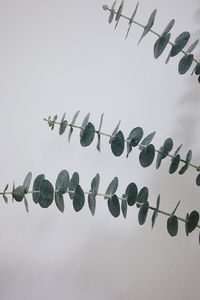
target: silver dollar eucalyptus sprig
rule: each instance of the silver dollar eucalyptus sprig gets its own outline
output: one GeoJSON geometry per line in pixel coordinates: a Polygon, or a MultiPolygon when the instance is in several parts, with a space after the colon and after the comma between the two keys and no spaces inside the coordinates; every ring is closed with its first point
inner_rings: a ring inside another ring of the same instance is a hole
{"type": "Polygon", "coordinates": [[[97,137],[97,148],[99,152],[101,149],[101,136],[109,137],[109,142],[113,154],[118,157],[122,155],[125,150],[125,146],[126,144],[127,152],[126,157],[128,158],[130,153],[132,152],[133,148],[138,147],[140,151],[139,157],[139,161],[142,167],[146,168],[152,164],[155,159],[156,161],[156,169],[159,168],[163,160],[167,157],[171,160],[169,168],[169,174],[174,174],[177,170],[180,175],[183,175],[188,169],[190,167],[194,168],[198,173],[196,180],[196,185],[200,187],[200,166],[195,165],[191,162],[192,158],[192,150],[188,151],[185,159],[181,158],[179,152],[182,146],[182,144],[171,154],[172,148],[173,150],[174,143],[172,138],[167,138],[163,143],[159,149],[158,149],[151,143],[155,135],[155,131],[151,133],[144,137],[144,130],[140,127],[136,127],[131,130],[127,138],[126,139],[123,132],[119,129],[120,123],[119,121],[117,125],[111,134],[106,133],[101,131],[103,120],[103,114],[101,115],[99,128],[96,130],[94,125],[89,121],[90,113],[87,114],[83,121],[81,125],[76,125],[77,118],[79,114],[79,111],[77,111],[72,119],[71,123],[66,120],[66,116],[65,112],[61,120],[62,121],[57,121],[57,114],[52,118],[50,117],[45,119],[52,131],[55,127],[55,125],[59,126],[59,134],[62,135],[66,130],[68,126],[70,128],[68,136],[68,140],[70,140],[74,127],[80,130],[80,142],[81,146],[86,147],[90,145],[94,140],[96,133],[97,137]],[[180,167],[181,162],[183,165],[180,167]]]}
{"type": "Polygon", "coordinates": [[[105,11],[109,11],[109,15],[108,22],[111,23],[115,20],[115,29],[119,23],[120,17],[128,21],[128,27],[125,38],[127,39],[129,35],[132,24],[134,24],[142,28],[143,31],[138,43],[139,44],[144,37],[150,32],[157,37],[156,43],[155,41],[153,52],[156,59],[163,53],[168,44],[171,48],[166,60],[167,64],[172,56],[173,57],[180,53],[184,54],[180,60],[178,66],[178,70],[179,74],[185,74],[189,70],[193,63],[195,64],[191,75],[196,74],[198,77],[198,81],[200,84],[200,63],[194,56],[191,52],[195,49],[199,42],[199,39],[197,39],[191,43],[189,47],[185,49],[188,44],[191,34],[187,31],[180,33],[175,39],[173,43],[170,39],[172,37],[170,32],[175,23],[174,19],[170,20],[166,26],[161,34],[156,32],[157,31],[152,30],[157,12],[155,8],[151,14],[145,26],[134,19],[138,10],[139,2],[137,3],[135,8],[131,17],[128,17],[122,14],[124,5],[124,1],[121,2],[118,9],[116,9],[116,0],[113,4],[110,9],[107,4],[102,6],[105,11]]]}
{"type": "Polygon", "coordinates": [[[159,214],[167,216],[167,223],[166,225],[168,233],[173,237],[177,235],[179,227],[179,222],[183,222],[185,225],[185,231],[187,236],[193,231],[200,228],[199,221],[199,214],[196,210],[186,214],[186,218],[179,217],[175,214],[181,201],[179,201],[174,209],[171,213],[166,212],[160,209],[160,195],[157,196],[156,207],[151,207],[148,200],[149,198],[149,189],[145,186],[139,189],[135,182],[130,182],[127,186],[124,193],[121,197],[116,194],[119,183],[118,177],[114,177],[104,193],[99,192],[100,179],[100,175],[97,173],[91,182],[89,191],[84,191],[80,184],[80,175],[75,171],[70,178],[69,172],[64,169],[58,174],[54,185],[47,179],[46,179],[44,174],[39,174],[34,180],[32,190],[30,190],[30,186],[32,178],[32,173],[30,172],[26,175],[23,184],[16,187],[14,183],[11,193],[7,191],[9,186],[8,183],[1,194],[7,204],[8,202],[8,196],[12,196],[12,201],[20,202],[24,201],[25,206],[27,213],[29,210],[27,195],[32,195],[33,202],[43,208],[48,208],[54,203],[61,212],[64,212],[66,202],[63,195],[68,194],[73,206],[75,212],[78,212],[83,209],[87,196],[89,210],[94,217],[96,209],[96,197],[102,197],[106,200],[108,209],[111,215],[116,218],[122,215],[126,219],[128,208],[135,205],[138,209],[138,221],[140,225],[144,224],[147,218],[149,211],[153,211],[151,218],[152,229],[159,214]]]}

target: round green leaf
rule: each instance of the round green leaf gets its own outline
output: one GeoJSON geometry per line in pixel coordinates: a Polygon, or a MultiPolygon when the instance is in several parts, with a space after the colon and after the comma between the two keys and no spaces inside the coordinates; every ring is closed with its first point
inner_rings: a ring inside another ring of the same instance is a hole
{"type": "Polygon", "coordinates": [[[189,55],[184,55],[181,59],[178,66],[178,70],[179,74],[184,74],[188,71],[191,66],[193,62],[193,54],[187,54],[189,55]]]}
{"type": "Polygon", "coordinates": [[[167,157],[168,153],[172,150],[173,146],[173,140],[171,138],[167,138],[164,143],[163,146],[163,150],[162,159],[166,157],[167,157]]]}
{"type": "Polygon", "coordinates": [[[195,73],[196,75],[200,75],[200,63],[197,63],[197,64],[195,68],[195,73]]]}
{"type": "Polygon", "coordinates": [[[118,217],[120,214],[120,206],[118,197],[115,195],[112,196],[112,197],[108,199],[108,207],[110,212],[114,217],[118,217]]]}
{"type": "Polygon", "coordinates": [[[96,198],[92,190],[90,190],[91,191],[89,192],[93,194],[89,194],[88,197],[88,204],[91,214],[94,216],[96,209],[96,198]]]}
{"type": "Polygon", "coordinates": [[[186,156],[186,158],[185,165],[180,169],[179,174],[181,175],[185,173],[188,168],[192,158],[192,150],[189,150],[186,156]]]}
{"type": "Polygon", "coordinates": [[[19,186],[17,187],[13,190],[12,194],[14,198],[17,202],[21,202],[23,199],[25,195],[25,190],[23,186],[19,186]]]}
{"type": "Polygon", "coordinates": [[[139,205],[147,201],[148,200],[149,192],[147,187],[146,186],[142,188],[139,192],[137,196],[137,201],[136,201],[138,205],[136,206],[139,207],[142,205],[139,205]]]}
{"type": "Polygon", "coordinates": [[[145,223],[149,208],[149,204],[148,201],[145,201],[141,207],[140,207],[138,215],[138,220],[140,225],[143,225],[145,223]]]}
{"type": "Polygon", "coordinates": [[[197,227],[199,220],[199,213],[196,211],[192,211],[189,216],[188,221],[188,232],[190,233],[197,227]]]}
{"type": "Polygon", "coordinates": [[[50,181],[49,181],[45,179],[41,182],[40,189],[40,195],[38,201],[41,207],[46,208],[47,208],[52,204],[54,195],[54,189],[50,181]]]}
{"type": "Polygon", "coordinates": [[[63,120],[60,124],[59,131],[59,135],[62,135],[65,131],[68,125],[68,121],[67,120],[63,120]]]}
{"type": "Polygon", "coordinates": [[[79,183],[79,174],[76,172],[74,172],[69,183],[69,195],[70,199],[73,199],[74,195],[74,191],[75,191],[77,185],[78,187],[79,183]]]}
{"type": "Polygon", "coordinates": [[[172,57],[178,54],[186,45],[189,40],[190,36],[190,33],[186,31],[182,33],[175,39],[174,46],[173,44],[170,54],[171,58],[172,57]]]}
{"type": "Polygon", "coordinates": [[[95,133],[95,129],[94,125],[90,122],[89,122],[84,129],[82,133],[80,141],[81,145],[81,146],[86,147],[90,145],[94,139],[95,133]]]}
{"type": "Polygon", "coordinates": [[[63,195],[60,193],[56,192],[55,195],[55,202],[58,209],[62,212],[64,212],[64,202],[63,195]]]}
{"type": "Polygon", "coordinates": [[[199,173],[196,178],[196,185],[199,186],[200,186],[200,173],[199,173]]]}
{"type": "Polygon", "coordinates": [[[153,144],[149,144],[146,148],[141,151],[139,157],[140,165],[141,163],[142,167],[147,167],[151,165],[154,159],[155,155],[155,148],[153,144]]]}
{"type": "Polygon", "coordinates": [[[95,197],[97,195],[99,187],[100,181],[100,175],[97,173],[95,177],[93,179],[91,183],[91,189],[95,197]]]}
{"type": "Polygon", "coordinates": [[[122,213],[124,218],[126,218],[127,214],[127,201],[126,200],[122,200],[121,203],[121,207],[122,213]]]}
{"type": "Polygon", "coordinates": [[[32,173],[30,171],[26,176],[23,183],[23,185],[26,195],[28,193],[32,177],[32,173]]]}
{"type": "Polygon", "coordinates": [[[137,146],[138,144],[141,140],[143,136],[143,129],[141,127],[137,127],[133,129],[130,133],[127,139],[129,142],[130,140],[130,145],[133,147],[137,146]]]}
{"type": "Polygon", "coordinates": [[[169,234],[173,237],[177,235],[178,231],[178,221],[177,216],[173,215],[173,216],[168,218],[167,223],[167,229],[169,234]]]}
{"type": "Polygon", "coordinates": [[[170,33],[166,33],[168,34],[165,34],[159,37],[155,44],[154,45],[154,58],[156,59],[162,54],[168,43],[170,39],[171,34],[170,33]]]}
{"type": "Polygon", "coordinates": [[[115,156],[119,156],[123,153],[124,149],[124,136],[122,132],[123,131],[119,131],[112,140],[111,144],[111,148],[113,153],[115,156]]]}
{"type": "Polygon", "coordinates": [[[80,185],[77,185],[75,189],[75,192],[73,198],[73,205],[74,209],[77,213],[79,211],[83,208],[85,201],[85,196],[83,191],[80,185]]]}
{"type": "Polygon", "coordinates": [[[150,144],[154,137],[156,132],[155,131],[151,133],[145,137],[142,141],[139,146],[139,150],[143,150],[144,148],[145,147],[150,144]]]}
{"type": "Polygon", "coordinates": [[[137,199],[138,189],[135,183],[130,183],[127,187],[125,193],[125,197],[126,195],[127,202],[129,206],[133,206],[136,202],[137,199]]]}
{"type": "Polygon", "coordinates": [[[115,193],[118,187],[118,177],[114,177],[114,178],[109,185],[107,189],[105,195],[107,196],[104,196],[104,199],[107,199],[113,196],[115,193]]]}
{"type": "Polygon", "coordinates": [[[63,170],[58,174],[55,186],[56,191],[60,192],[59,193],[59,194],[63,194],[66,193],[69,186],[69,174],[67,170],[63,170]]]}
{"type": "Polygon", "coordinates": [[[170,165],[169,169],[169,173],[172,174],[177,171],[180,162],[180,158],[181,159],[179,154],[178,154],[174,157],[173,158],[170,165]]]}
{"type": "Polygon", "coordinates": [[[34,181],[33,186],[33,191],[32,195],[33,201],[37,204],[39,200],[40,194],[40,188],[42,181],[45,179],[45,175],[43,174],[41,174],[37,176],[34,181]]]}
{"type": "Polygon", "coordinates": [[[172,28],[174,26],[175,22],[175,21],[173,18],[167,25],[164,30],[162,34],[163,35],[167,34],[172,28]]]}

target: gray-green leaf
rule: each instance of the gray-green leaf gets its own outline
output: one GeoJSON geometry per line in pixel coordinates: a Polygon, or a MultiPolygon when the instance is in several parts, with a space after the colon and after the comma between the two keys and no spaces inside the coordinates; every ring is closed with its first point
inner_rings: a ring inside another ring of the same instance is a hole
{"type": "Polygon", "coordinates": [[[117,217],[120,215],[120,206],[118,197],[115,195],[112,196],[112,197],[108,199],[108,206],[109,210],[112,215],[112,216],[117,217]]]}
{"type": "Polygon", "coordinates": [[[140,207],[138,215],[138,220],[140,225],[143,225],[145,223],[149,208],[149,204],[148,201],[145,201],[141,207],[140,207]]]}
{"type": "Polygon", "coordinates": [[[63,170],[58,174],[55,187],[56,189],[59,193],[59,194],[63,194],[66,193],[69,186],[69,180],[70,182],[69,175],[69,174],[67,170],[63,170]]]}
{"type": "Polygon", "coordinates": [[[188,71],[191,66],[193,62],[193,54],[187,54],[189,55],[184,55],[180,61],[178,66],[178,70],[179,74],[184,74],[188,71]]]}
{"type": "Polygon", "coordinates": [[[42,182],[45,178],[45,175],[43,174],[41,174],[37,176],[34,181],[33,186],[33,191],[32,195],[33,201],[37,204],[39,202],[40,192],[40,187],[42,182]]]}
{"type": "Polygon", "coordinates": [[[155,155],[155,148],[153,144],[149,144],[146,148],[141,151],[139,156],[139,160],[142,167],[147,167],[151,165],[154,159],[155,155]]]}
{"type": "Polygon", "coordinates": [[[122,132],[123,131],[119,131],[115,136],[112,141],[111,144],[111,149],[113,153],[115,156],[119,156],[123,153],[124,149],[124,145],[125,141],[124,136],[122,132]]]}
{"type": "Polygon", "coordinates": [[[75,192],[73,198],[73,205],[74,209],[77,213],[79,211],[83,208],[85,201],[85,196],[83,191],[80,185],[77,185],[75,189],[75,192]]]}
{"type": "Polygon", "coordinates": [[[168,34],[165,34],[158,38],[155,44],[154,45],[154,58],[156,59],[162,54],[168,43],[170,39],[171,34],[170,33],[166,33],[168,34]]]}
{"type": "Polygon", "coordinates": [[[113,196],[117,190],[118,186],[118,177],[114,177],[112,181],[110,183],[107,189],[105,195],[107,196],[104,196],[104,199],[107,199],[113,196]]]}
{"type": "Polygon", "coordinates": [[[86,147],[90,145],[94,139],[95,133],[95,128],[94,126],[90,121],[86,126],[82,133],[80,141],[81,145],[81,146],[86,147]]]}
{"type": "Polygon", "coordinates": [[[40,193],[38,201],[41,207],[46,208],[47,208],[52,204],[54,195],[54,189],[50,181],[49,181],[45,179],[43,180],[42,181],[40,187],[40,193]]]}
{"type": "Polygon", "coordinates": [[[154,24],[155,17],[157,12],[156,8],[151,14],[147,23],[144,28],[144,30],[140,39],[138,43],[139,44],[144,37],[151,29],[154,24]]]}

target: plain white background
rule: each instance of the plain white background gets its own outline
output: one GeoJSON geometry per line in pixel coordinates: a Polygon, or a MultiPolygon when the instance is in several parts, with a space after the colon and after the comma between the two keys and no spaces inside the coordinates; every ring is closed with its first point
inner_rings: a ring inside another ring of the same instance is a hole
{"type": "MultiPolygon", "coordinates": [[[[123,154],[119,159],[113,156],[106,138],[102,138],[102,153],[97,153],[95,142],[87,148],[81,148],[79,141],[79,132],[75,130],[70,145],[67,141],[67,134],[59,137],[57,129],[51,133],[43,118],[58,113],[60,119],[65,111],[69,122],[77,110],[81,110],[78,125],[87,113],[91,112],[91,121],[98,127],[100,116],[104,111],[103,131],[110,134],[120,119],[121,127],[126,136],[135,126],[141,126],[146,134],[156,130],[154,144],[158,149],[167,137],[172,137],[176,147],[182,143],[181,155],[184,157],[189,149],[193,149],[193,162],[199,165],[199,114],[200,108],[199,95],[200,87],[195,76],[191,77],[189,72],[185,76],[178,75],[177,68],[180,55],[170,60],[169,65],[164,65],[169,46],[158,60],[153,59],[154,36],[150,34],[137,46],[142,30],[133,25],[128,40],[124,40],[128,22],[121,20],[116,31],[107,23],[108,13],[102,10],[103,1],[0,0],[0,97],[1,105],[0,130],[1,134],[0,181],[1,191],[8,182],[11,190],[13,180],[20,186],[29,170],[35,177],[42,172],[54,183],[60,170],[67,169],[71,174],[75,171],[79,172],[83,189],[88,190],[92,179],[98,171],[101,178],[100,191],[104,192],[115,175],[119,178],[118,194],[122,195],[128,183],[132,181],[137,183],[138,187],[149,186],[150,204],[155,205],[157,195],[161,193],[161,209],[171,212],[180,199],[181,203],[177,215],[185,217],[187,211],[200,210],[200,190],[195,184],[196,170],[190,169],[184,176],[168,174],[169,160],[165,160],[158,171],[154,164],[146,169],[141,168],[138,161],[139,150],[135,150],[128,159],[123,154]]],[[[144,227],[138,224],[136,207],[130,208],[126,221],[121,217],[115,220],[109,213],[105,200],[98,198],[96,216],[92,217],[87,206],[78,214],[73,211],[71,201],[66,197],[64,214],[60,213],[54,204],[46,210],[35,205],[29,196],[30,214],[26,213],[23,203],[0,203],[0,300],[87,299],[126,299],[149,300],[162,299],[199,300],[199,269],[200,249],[198,243],[198,229],[187,238],[184,229],[184,224],[180,224],[179,233],[176,238],[170,237],[166,230],[166,216],[160,216],[152,232],[150,213],[144,227]]],[[[193,42],[199,35],[200,2],[196,0],[187,1],[173,0],[166,1],[142,0],[135,20],[145,24],[152,10],[158,8],[154,29],[160,33],[171,18],[176,18],[176,23],[172,31],[172,40],[183,31],[189,30],[193,42]]],[[[135,0],[126,0],[124,14],[130,16],[136,4],[135,0]]],[[[200,47],[193,52],[199,59],[200,47]]]]}

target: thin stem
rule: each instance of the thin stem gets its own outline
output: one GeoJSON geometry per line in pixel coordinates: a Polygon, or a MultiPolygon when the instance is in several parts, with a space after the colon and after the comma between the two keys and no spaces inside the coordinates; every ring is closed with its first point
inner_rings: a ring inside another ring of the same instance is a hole
{"type": "MultiPolygon", "coordinates": [[[[61,122],[51,120],[51,119],[44,118],[44,121],[49,122],[53,124],[53,123],[57,125],[61,125],[61,122]]],[[[98,134],[111,138],[114,138],[114,136],[103,132],[100,132],[96,130],[95,132],[98,134]]],[[[80,126],[74,124],[74,125],[69,124],[66,126],[77,128],[81,130],[84,130],[84,128],[80,126]]],[[[191,163],[190,162],[188,166],[195,168],[198,171],[200,171],[200,166],[195,165],[191,163]]],[[[143,147],[146,148],[146,146],[141,144],[136,145],[139,147],[143,147]]],[[[170,154],[167,154],[168,157],[173,158],[174,158],[174,156],[170,154]]],[[[186,163],[186,160],[182,159],[180,159],[181,162],[186,163]]],[[[130,143],[130,140],[126,139],[125,140],[126,143],[130,143]]],[[[159,153],[160,151],[156,149],[155,148],[155,152],[159,153]]]]}
{"type": "MultiPolygon", "coordinates": [[[[171,215],[170,213],[163,211],[159,209],[158,210],[154,207],[150,206],[149,205],[149,209],[156,211],[157,210],[157,212],[166,216],[170,217],[171,215]]],[[[109,200],[107,199],[111,196],[110,195],[102,193],[97,193],[96,196],[107,198],[104,200],[109,200]]],[[[41,192],[37,190],[33,190],[31,191],[30,191],[26,194],[34,194],[39,193],[41,192]]],[[[185,223],[187,222],[187,220],[183,218],[177,216],[177,219],[185,223]]],[[[12,192],[4,192],[6,193],[0,192],[0,195],[6,194],[8,195],[12,195],[12,192]]],[[[67,194],[71,193],[75,193],[75,190],[67,190],[66,192],[67,194]]],[[[84,191],[85,196],[86,195],[90,195],[94,193],[92,192],[84,191]]],[[[127,201],[127,198],[122,197],[118,197],[118,199],[122,201],[123,200],[127,201]]],[[[141,207],[143,204],[144,203],[136,202],[135,204],[141,207]]],[[[54,190],[54,193],[58,192],[58,190],[54,190]]],[[[197,228],[200,228],[200,225],[197,225],[197,228]]]]}
{"type": "MultiPolygon", "coordinates": [[[[143,28],[144,30],[145,26],[144,25],[137,21],[133,20],[130,18],[122,14],[119,16],[143,28]]],[[[118,13],[114,11],[106,5],[103,5],[103,9],[106,11],[107,10],[111,12],[111,11],[115,14],[116,14],[118,13]]],[[[159,37],[163,36],[162,35],[158,33],[151,29],[149,31],[155,35],[159,37]]],[[[181,52],[185,55],[187,55],[187,52],[183,50],[179,51],[181,52]]],[[[199,63],[198,60],[193,57],[193,61],[197,63],[197,64],[199,63]]],[[[174,44],[174,43],[170,41],[167,43],[170,44],[172,47],[174,44]]]]}

